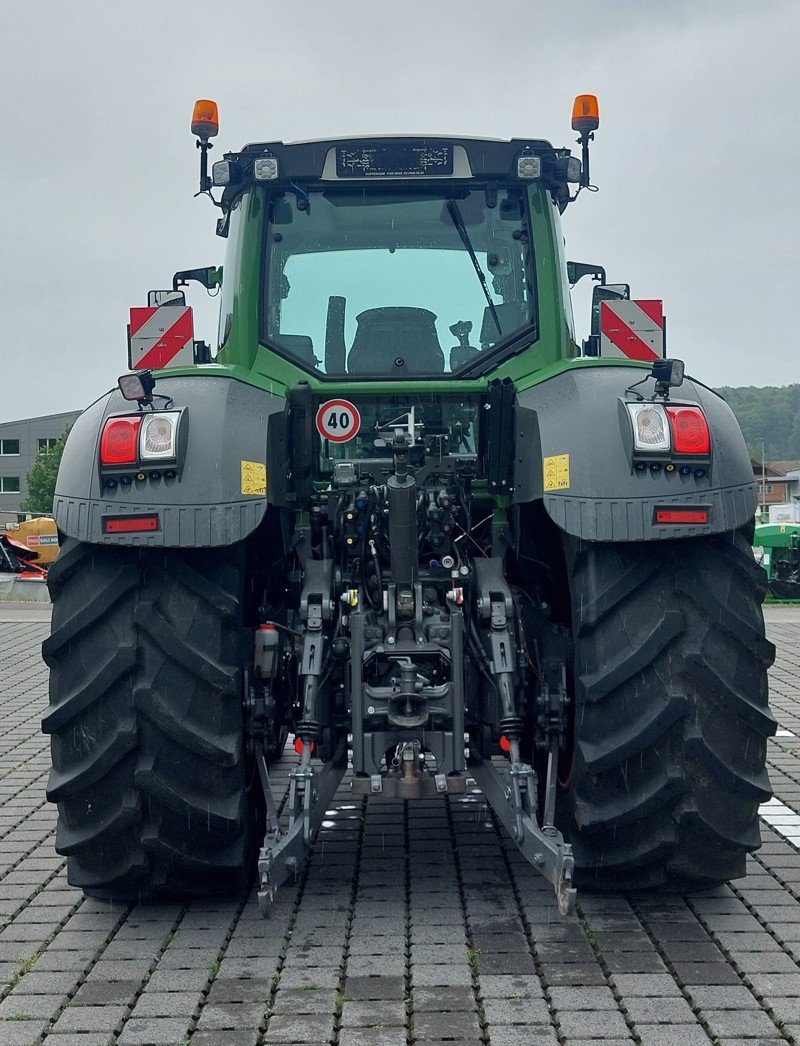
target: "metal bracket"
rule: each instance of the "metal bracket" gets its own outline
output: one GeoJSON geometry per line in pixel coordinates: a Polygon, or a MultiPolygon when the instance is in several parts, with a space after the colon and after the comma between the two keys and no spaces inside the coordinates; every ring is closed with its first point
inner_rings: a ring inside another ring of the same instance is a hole
{"type": "Polygon", "coordinates": [[[262,917],[270,916],[277,888],[292,875],[296,875],[308,849],[313,843],[326,811],[347,769],[346,743],[341,741],[333,758],[317,772],[310,764],[310,746],[305,744],[300,763],[290,775],[289,812],[289,826],[284,834],[278,825],[276,804],[270,786],[265,764],[258,764],[267,807],[266,834],[258,859],[259,882],[258,901],[262,917]]]}
{"type": "Polygon", "coordinates": [[[469,764],[469,769],[495,812],[523,854],[554,887],[560,913],[568,916],[574,912],[577,892],[573,885],[574,859],[571,846],[564,841],[560,832],[551,823],[540,827],[536,818],[536,775],[530,765],[519,763],[511,766],[508,772],[502,773],[489,761],[474,753],[469,764]]]}

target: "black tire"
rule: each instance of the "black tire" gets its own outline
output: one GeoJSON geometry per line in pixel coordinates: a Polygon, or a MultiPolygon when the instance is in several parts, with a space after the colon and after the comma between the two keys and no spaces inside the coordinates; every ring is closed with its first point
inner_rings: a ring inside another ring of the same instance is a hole
{"type": "Polygon", "coordinates": [[[224,893],[245,888],[253,875],[253,851],[257,841],[257,807],[246,786],[241,690],[243,553],[239,548],[158,551],[92,546],[69,539],[48,575],[53,607],[52,632],[42,651],[50,670],[50,705],[41,725],[51,735],[52,767],[46,796],[59,806],[56,849],[68,858],[68,881],[92,896],[125,900],[224,893]]]}
{"type": "Polygon", "coordinates": [[[767,671],[774,659],[774,647],[765,638],[761,605],[766,589],[766,575],[754,560],[745,530],[702,539],[641,544],[601,544],[568,540],[575,648],[574,759],[565,803],[580,884],[616,889],[705,887],[744,875],[746,854],[760,846],[758,806],[772,795],[765,765],[767,740],[777,726],[768,708],[767,671]]]}

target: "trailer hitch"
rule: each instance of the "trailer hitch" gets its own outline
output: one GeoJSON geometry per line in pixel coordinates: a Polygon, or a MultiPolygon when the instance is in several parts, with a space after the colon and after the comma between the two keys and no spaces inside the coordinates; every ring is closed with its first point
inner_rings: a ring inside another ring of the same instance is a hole
{"type": "MultiPolygon", "coordinates": [[[[471,746],[469,769],[496,814],[523,854],[554,887],[559,910],[562,915],[572,915],[575,909],[577,891],[573,885],[574,859],[571,846],[565,842],[559,830],[545,816],[545,822],[540,828],[536,814],[537,778],[533,768],[516,758],[508,771],[502,772],[488,759],[483,758],[475,750],[477,746],[471,746]]],[[[548,768],[548,786],[544,810],[549,811],[554,804],[549,793],[555,790],[556,750],[551,749],[548,768]]]]}
{"type": "Polygon", "coordinates": [[[311,765],[311,745],[305,741],[299,763],[291,773],[288,803],[289,821],[285,832],[280,827],[277,807],[270,783],[266,761],[262,752],[258,756],[259,773],[266,804],[266,831],[258,862],[259,881],[258,902],[262,917],[270,917],[277,888],[291,876],[298,873],[304,857],[314,841],[326,811],[347,769],[346,743],[342,739],[333,758],[317,772],[311,765]]]}

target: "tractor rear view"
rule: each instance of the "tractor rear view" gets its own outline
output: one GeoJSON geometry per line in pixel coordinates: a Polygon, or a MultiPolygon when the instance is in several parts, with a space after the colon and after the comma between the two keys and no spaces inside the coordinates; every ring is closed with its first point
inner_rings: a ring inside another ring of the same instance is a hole
{"type": "Polygon", "coordinates": [[[582,157],[537,139],[373,138],[249,145],[207,167],[217,106],[199,101],[191,124],[200,148],[202,192],[219,191],[217,233],[227,239],[226,267],[185,270],[131,314],[128,375],[83,413],[66,442],[54,504],[63,549],[50,572],[54,629],[43,650],[51,671],[51,703],[44,720],[54,755],[47,796],[60,807],[56,848],[68,857],[69,881],[95,897],[133,898],[216,893],[246,886],[256,869],[263,910],[312,845],[330,798],[349,768],[354,793],[379,799],[459,795],[473,777],[522,852],[553,885],[561,911],[573,909],[577,884],[611,889],[704,886],[740,876],[759,839],[757,807],[771,795],[765,767],[766,740],[776,727],[767,705],[767,671],[773,657],[760,613],[766,578],[749,549],[756,501],[749,455],[728,405],[665,355],[660,302],[631,300],[627,285],[608,285],[602,267],[564,260],[560,217],[589,183],[589,143],[598,124],[596,99],[580,95],[572,115],[582,157]],[[194,339],[182,289],[191,279],[222,291],[218,353],[194,339]],[[592,334],[580,347],[573,334],[569,284],[594,277],[592,334]],[[282,828],[269,772],[291,733],[298,753],[282,828]]]}

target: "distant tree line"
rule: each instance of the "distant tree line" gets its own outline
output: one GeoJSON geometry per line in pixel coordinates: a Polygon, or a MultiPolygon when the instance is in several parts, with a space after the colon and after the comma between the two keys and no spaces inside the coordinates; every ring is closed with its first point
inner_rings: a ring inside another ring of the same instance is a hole
{"type": "Polygon", "coordinates": [[[733,411],[740,425],[752,457],[761,461],[761,441],[763,437],[766,460],[781,460],[800,459],[800,384],[778,387],[721,387],[717,390],[723,395],[733,411]]]}

